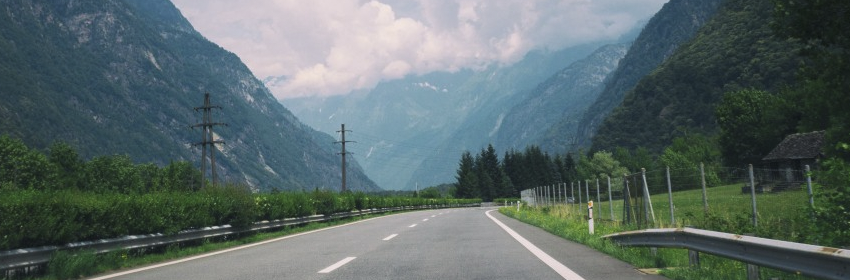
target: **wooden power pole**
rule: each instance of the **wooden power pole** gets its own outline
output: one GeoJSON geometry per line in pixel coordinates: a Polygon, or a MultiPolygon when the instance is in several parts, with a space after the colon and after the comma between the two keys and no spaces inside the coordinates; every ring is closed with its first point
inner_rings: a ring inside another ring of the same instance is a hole
{"type": "Polygon", "coordinates": [[[206,179],[205,181],[206,171],[207,151],[209,150],[209,156],[210,160],[212,181],[213,185],[217,184],[215,153],[215,144],[224,144],[224,140],[215,140],[213,136],[213,127],[222,125],[226,126],[226,123],[213,122],[211,114],[212,109],[222,109],[222,106],[211,105],[209,92],[204,94],[204,105],[200,107],[194,107],[195,112],[202,111],[203,113],[203,118],[202,122],[192,126],[192,128],[201,127],[202,129],[202,141],[193,143],[193,146],[202,146],[202,154],[201,163],[202,179],[201,183],[203,188],[205,187],[206,179]]]}
{"type": "Polygon", "coordinates": [[[345,147],[347,142],[355,142],[353,141],[345,141],[345,134],[347,131],[350,132],[350,130],[345,130],[345,124],[341,124],[341,129],[337,132],[341,133],[341,140],[336,142],[341,144],[341,152],[338,154],[341,154],[342,179],[341,180],[341,192],[346,192],[346,156],[347,152],[345,147]]]}

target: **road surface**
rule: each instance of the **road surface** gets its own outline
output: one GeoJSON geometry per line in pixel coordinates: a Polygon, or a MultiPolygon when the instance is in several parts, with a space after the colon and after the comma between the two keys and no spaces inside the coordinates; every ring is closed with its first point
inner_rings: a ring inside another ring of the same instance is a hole
{"type": "Polygon", "coordinates": [[[577,279],[667,279],[656,275],[644,275],[627,264],[579,244],[568,241],[500,214],[493,208],[466,208],[419,211],[386,216],[280,238],[207,254],[96,277],[91,279],[577,279]]]}

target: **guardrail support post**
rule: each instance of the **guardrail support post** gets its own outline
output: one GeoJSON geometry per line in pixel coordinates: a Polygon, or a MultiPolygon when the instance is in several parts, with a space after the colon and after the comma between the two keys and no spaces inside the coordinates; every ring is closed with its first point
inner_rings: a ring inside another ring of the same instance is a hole
{"type": "Polygon", "coordinates": [[[688,254],[689,264],[691,268],[699,268],[700,266],[700,259],[699,252],[697,251],[692,250],[688,250],[688,254]]]}
{"type": "Polygon", "coordinates": [[[747,279],[750,280],[758,280],[760,279],[759,266],[751,264],[747,264],[747,279]]]}

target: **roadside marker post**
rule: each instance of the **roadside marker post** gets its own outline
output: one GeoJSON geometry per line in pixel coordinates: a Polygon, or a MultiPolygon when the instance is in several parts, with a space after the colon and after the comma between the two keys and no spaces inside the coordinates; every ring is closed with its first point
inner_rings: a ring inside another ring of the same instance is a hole
{"type": "Polygon", "coordinates": [[[588,218],[589,232],[591,235],[594,234],[594,229],[593,210],[593,201],[591,200],[592,201],[588,201],[588,218]]]}

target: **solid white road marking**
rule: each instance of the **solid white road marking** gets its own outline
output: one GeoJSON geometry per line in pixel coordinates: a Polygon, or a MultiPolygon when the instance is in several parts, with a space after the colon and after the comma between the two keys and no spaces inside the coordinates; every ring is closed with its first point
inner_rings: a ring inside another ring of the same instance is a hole
{"type": "Polygon", "coordinates": [[[399,235],[397,234],[392,234],[382,239],[383,241],[387,241],[399,235]]]}
{"type": "Polygon", "coordinates": [[[333,271],[353,260],[357,258],[355,257],[347,257],[342,260],[324,269],[319,271],[318,273],[328,273],[333,271]]]}
{"type": "Polygon", "coordinates": [[[485,212],[486,215],[510,235],[528,250],[565,279],[572,280],[585,280],[573,271],[556,260],[544,252],[526,239],[498,220],[489,213],[495,210],[490,210],[485,212]]]}
{"type": "Polygon", "coordinates": [[[409,226],[409,228],[413,228],[413,227],[417,226],[417,224],[413,224],[409,226]]]}

